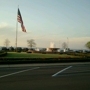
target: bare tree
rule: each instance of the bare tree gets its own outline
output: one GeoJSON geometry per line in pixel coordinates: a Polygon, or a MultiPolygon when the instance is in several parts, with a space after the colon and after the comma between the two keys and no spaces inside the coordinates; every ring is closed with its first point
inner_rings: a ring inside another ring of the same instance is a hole
{"type": "Polygon", "coordinates": [[[6,48],[9,46],[10,42],[8,39],[5,39],[4,46],[5,44],[6,48]]]}
{"type": "Polygon", "coordinates": [[[67,43],[64,42],[62,45],[62,46],[64,50],[64,53],[66,51],[67,47],[67,43]]]}
{"type": "Polygon", "coordinates": [[[31,40],[27,40],[28,47],[30,47],[31,48],[36,46],[36,44],[34,40],[35,39],[29,39],[31,40]]]}

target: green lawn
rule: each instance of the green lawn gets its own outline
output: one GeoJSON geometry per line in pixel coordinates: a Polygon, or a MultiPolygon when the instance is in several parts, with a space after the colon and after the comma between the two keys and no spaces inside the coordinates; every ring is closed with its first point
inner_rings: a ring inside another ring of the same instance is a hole
{"type": "Polygon", "coordinates": [[[10,58],[14,57],[13,58],[19,57],[20,58],[57,58],[64,57],[62,58],[68,57],[72,57],[70,58],[76,57],[78,56],[74,56],[63,54],[64,55],[56,54],[47,54],[33,53],[26,53],[24,52],[20,53],[12,52],[8,52],[7,56],[4,57],[8,58],[6,57],[10,58]]]}

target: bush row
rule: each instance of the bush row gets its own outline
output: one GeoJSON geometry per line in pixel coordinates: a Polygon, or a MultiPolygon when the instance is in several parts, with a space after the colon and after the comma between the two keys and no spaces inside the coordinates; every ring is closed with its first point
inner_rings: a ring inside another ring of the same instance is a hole
{"type": "Polygon", "coordinates": [[[82,53],[67,53],[67,55],[79,56],[87,57],[88,56],[89,58],[90,54],[82,53]]]}
{"type": "Polygon", "coordinates": [[[7,52],[1,51],[0,52],[0,57],[6,56],[7,54],[7,52]]]}
{"type": "Polygon", "coordinates": [[[61,63],[64,62],[62,63],[67,62],[90,62],[90,58],[0,58],[0,64],[20,64],[24,63],[22,64],[31,63],[61,63]]]}

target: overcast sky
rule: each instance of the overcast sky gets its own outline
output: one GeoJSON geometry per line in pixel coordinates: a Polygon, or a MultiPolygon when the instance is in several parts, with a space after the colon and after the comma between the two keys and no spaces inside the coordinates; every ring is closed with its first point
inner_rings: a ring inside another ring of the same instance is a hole
{"type": "Polygon", "coordinates": [[[22,32],[20,25],[20,23],[18,23],[18,46],[22,46],[27,47],[27,40],[30,39],[34,39],[37,45],[37,47],[50,47],[50,42],[54,42],[56,47],[61,47],[63,42],[67,42],[67,38],[68,36],[69,43],[69,47],[75,49],[81,49],[85,48],[85,43],[89,41],[90,41],[90,4],[90,0],[0,0],[0,38],[0,46],[3,46],[4,44],[5,39],[9,39],[10,41],[10,46],[15,46],[16,30],[17,14],[17,10],[18,4],[23,20],[24,24],[26,28],[27,33],[22,32]]]}

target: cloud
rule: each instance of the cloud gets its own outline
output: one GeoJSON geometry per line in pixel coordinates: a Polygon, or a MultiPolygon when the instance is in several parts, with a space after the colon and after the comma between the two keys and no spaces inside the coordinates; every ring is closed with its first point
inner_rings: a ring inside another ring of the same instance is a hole
{"type": "MultiPolygon", "coordinates": [[[[67,38],[62,38],[64,37],[58,38],[52,38],[52,39],[47,37],[46,39],[42,37],[41,39],[36,39],[37,46],[40,47],[49,47],[50,43],[50,42],[54,42],[56,47],[59,48],[57,47],[62,48],[62,43],[65,42],[67,43],[67,38]]],[[[85,45],[89,40],[90,42],[90,37],[72,37],[74,38],[69,38],[69,48],[72,49],[85,49],[86,48],[85,45]]]]}
{"type": "Polygon", "coordinates": [[[78,37],[74,38],[69,38],[69,41],[72,42],[79,42],[77,43],[81,42],[85,42],[90,41],[90,37],[78,37]]]}
{"type": "MultiPolygon", "coordinates": [[[[27,40],[30,39],[34,39],[37,45],[37,47],[48,47],[50,46],[50,42],[54,42],[56,47],[62,47],[62,43],[65,42],[67,42],[67,38],[66,36],[68,35],[62,36],[62,34],[59,35],[59,33],[57,34],[53,32],[51,33],[46,34],[48,33],[41,33],[40,31],[34,32],[33,29],[31,33],[28,28],[26,33],[24,32],[22,32],[21,27],[20,25],[18,28],[18,38],[17,36],[18,40],[18,46],[22,46],[20,47],[25,46],[26,48],[27,44],[27,40]]],[[[6,40],[4,39],[9,39],[10,41],[10,46],[15,46],[16,34],[16,27],[14,27],[7,23],[3,22],[1,22],[0,25],[0,39],[1,37],[0,42],[0,46],[3,46],[4,41],[6,40]]],[[[85,44],[89,41],[90,41],[90,37],[83,37],[85,36],[81,37],[76,37],[72,36],[74,37],[68,37],[69,41],[69,47],[72,48],[85,48],[85,44]]]]}
{"type": "Polygon", "coordinates": [[[69,38],[69,47],[72,48],[81,49],[85,49],[86,48],[85,45],[89,40],[90,42],[90,37],[77,37],[75,38],[69,38]]]}
{"type": "Polygon", "coordinates": [[[0,25],[0,39],[1,37],[0,42],[0,46],[3,46],[3,44],[5,40],[5,39],[9,39],[11,42],[12,44],[15,38],[15,28],[13,27],[9,24],[5,22],[1,22],[0,25]]]}
{"type": "Polygon", "coordinates": [[[7,23],[3,22],[1,22],[0,25],[0,29],[5,28],[9,26],[7,23]]]}

